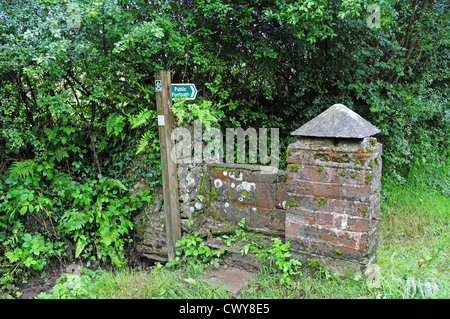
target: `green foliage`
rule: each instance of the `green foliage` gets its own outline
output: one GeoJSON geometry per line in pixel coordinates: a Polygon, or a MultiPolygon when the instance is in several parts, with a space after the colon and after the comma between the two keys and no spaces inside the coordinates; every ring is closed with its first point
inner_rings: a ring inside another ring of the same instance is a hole
{"type": "Polygon", "coordinates": [[[33,162],[35,166],[33,174],[24,174],[19,170],[11,170],[8,178],[4,182],[0,180],[0,239],[4,252],[0,258],[5,266],[0,272],[1,284],[8,284],[27,275],[29,271],[41,271],[51,260],[69,258],[84,258],[88,260],[88,264],[109,261],[116,266],[122,266],[126,264],[124,256],[124,246],[132,241],[128,233],[133,227],[131,220],[132,213],[143,207],[143,201],[148,201],[151,196],[148,191],[141,191],[138,196],[127,196],[128,188],[119,180],[99,175],[97,179],[88,179],[83,183],[71,180],[69,176],[55,171],[53,163],[44,162],[37,164],[33,162]],[[67,245],[73,245],[74,248],[69,250],[67,245]],[[30,221],[39,221],[39,226],[35,223],[30,221]]]}
{"type": "Polygon", "coordinates": [[[254,251],[261,260],[267,260],[271,264],[277,268],[281,273],[280,285],[290,286],[292,283],[292,276],[301,274],[300,269],[301,264],[298,260],[291,258],[291,253],[289,252],[290,246],[289,242],[284,243],[278,238],[272,238],[273,243],[267,248],[261,248],[254,251]]]}
{"type": "Polygon", "coordinates": [[[23,237],[23,243],[20,247],[16,247],[13,251],[9,251],[5,253],[5,257],[13,264],[18,262],[17,266],[22,267],[32,268],[35,270],[42,270],[47,263],[47,257],[53,253],[53,244],[50,242],[45,243],[43,236],[36,232],[33,237],[31,234],[26,233],[23,237]]]}
{"type": "Polygon", "coordinates": [[[326,269],[323,267],[319,260],[311,259],[308,258],[308,262],[307,266],[308,266],[310,270],[312,270],[314,276],[315,276],[322,279],[322,278],[328,281],[332,279],[333,279],[333,275],[326,269]]]}
{"type": "Polygon", "coordinates": [[[35,170],[36,164],[33,160],[24,160],[26,161],[14,162],[12,163],[9,170],[9,175],[10,177],[17,176],[24,178],[28,177],[33,175],[35,170]]]}
{"type": "Polygon", "coordinates": [[[251,253],[255,254],[259,259],[265,262],[268,262],[269,266],[279,270],[281,274],[280,285],[289,286],[292,284],[292,276],[300,274],[300,269],[301,264],[298,260],[291,258],[291,254],[289,251],[290,247],[290,243],[284,243],[278,238],[272,238],[272,243],[266,247],[262,246],[255,241],[250,239],[245,231],[245,217],[238,224],[238,226],[235,231],[234,236],[230,237],[226,235],[217,238],[219,241],[223,239],[227,246],[230,246],[232,242],[237,242],[245,243],[242,247],[241,252],[242,256],[251,253]]]}
{"type": "Polygon", "coordinates": [[[328,7],[328,1],[323,0],[319,1],[300,1],[296,2],[286,1],[277,1],[274,9],[267,9],[263,12],[267,15],[267,19],[275,19],[282,23],[286,23],[291,26],[293,32],[295,32],[299,38],[306,37],[306,41],[313,43],[320,39],[324,39],[336,36],[333,30],[332,25],[333,12],[328,7]]]}
{"type": "Polygon", "coordinates": [[[223,247],[217,250],[213,250],[208,247],[205,243],[202,238],[198,237],[199,233],[198,232],[193,235],[187,235],[183,236],[181,240],[177,241],[175,246],[178,247],[176,251],[176,257],[167,264],[168,268],[176,267],[184,264],[193,265],[197,263],[205,263],[213,265],[217,267],[221,257],[227,249],[223,247]]]}
{"type": "MultiPolygon", "coordinates": [[[[281,274],[280,285],[290,286],[292,283],[292,276],[300,274],[300,268],[301,264],[298,260],[290,258],[289,243],[282,243],[279,238],[272,238],[273,243],[267,247],[263,247],[259,244],[249,238],[245,230],[245,217],[239,223],[233,235],[229,236],[225,235],[216,238],[220,241],[223,240],[226,246],[230,247],[232,243],[240,243],[244,244],[241,250],[242,256],[252,252],[261,260],[269,263],[269,266],[279,270],[281,274]]],[[[218,267],[221,256],[228,251],[227,247],[221,247],[217,250],[213,250],[207,246],[197,231],[194,235],[185,235],[176,244],[177,250],[175,259],[169,261],[167,268],[173,268],[185,265],[190,267],[194,267],[198,264],[209,264],[218,267]]]]}
{"type": "MultiPolygon", "coordinates": [[[[17,268],[27,268],[23,261],[35,254],[13,252],[25,242],[25,234],[41,234],[46,243],[51,237],[59,252],[41,251],[39,257],[60,258],[61,247],[70,242],[73,246],[73,257],[110,260],[115,264],[123,264],[123,250],[128,241],[131,215],[142,207],[150,192],[134,197],[128,191],[137,179],[143,179],[149,188],[161,184],[161,171],[153,82],[155,72],[162,69],[170,70],[175,83],[196,83],[199,97],[196,102],[176,101],[173,110],[180,124],[188,125],[199,118],[206,126],[225,128],[231,127],[280,128],[280,150],[296,140],[290,133],[333,104],[344,103],[381,129],[376,139],[383,144],[383,178],[404,185],[415,182],[421,189],[437,191],[445,196],[449,195],[448,160],[450,120],[448,90],[449,4],[441,1],[419,1],[413,6],[406,0],[380,1],[380,27],[370,29],[366,22],[369,15],[366,2],[341,0],[325,1],[172,1],[162,3],[139,0],[124,4],[115,0],[97,2],[79,0],[81,28],[70,28],[67,3],[54,0],[40,1],[1,1],[0,6],[0,201],[0,243],[4,249],[0,253],[0,262],[10,261],[3,255],[15,256],[17,268]]],[[[280,168],[286,168],[285,154],[282,150],[280,168]]],[[[2,269],[0,274],[13,273],[2,269]]]]}
{"type": "Polygon", "coordinates": [[[113,265],[120,266],[124,265],[123,250],[125,243],[132,240],[128,238],[123,238],[133,226],[130,220],[131,213],[138,208],[133,205],[128,205],[131,201],[129,197],[121,195],[119,190],[127,191],[127,189],[120,181],[111,179],[100,175],[98,180],[90,180],[89,178],[85,184],[81,185],[73,181],[65,185],[59,182],[54,185],[58,190],[58,196],[63,199],[72,203],[71,207],[66,210],[59,220],[60,224],[58,228],[66,234],[71,236],[75,242],[75,258],[77,258],[84,252],[84,256],[96,261],[94,253],[92,252],[96,251],[97,258],[105,262],[107,257],[110,257],[113,265]]]}
{"type": "MultiPolygon", "coordinates": [[[[382,298],[423,299],[427,298],[440,299],[447,299],[449,295],[448,283],[450,277],[448,263],[450,236],[448,220],[450,213],[450,198],[439,189],[430,190],[428,185],[421,185],[423,178],[419,173],[418,184],[408,181],[404,186],[391,182],[384,185],[385,199],[382,204],[381,216],[383,221],[380,225],[380,235],[377,253],[378,264],[382,270],[382,289],[380,293],[382,298]]],[[[425,174],[429,172],[421,172],[425,174]]]]}
{"type": "MultiPolygon", "coordinates": [[[[238,226],[235,230],[233,235],[229,236],[228,235],[224,235],[220,237],[217,237],[217,240],[222,241],[220,240],[224,240],[224,243],[229,247],[230,247],[232,243],[237,241],[246,242],[248,241],[247,233],[245,231],[245,218],[244,218],[236,225],[238,226]]],[[[250,246],[249,244],[247,248],[243,248],[243,255],[248,253],[248,248],[249,250],[250,246]]]]}
{"type": "Polygon", "coordinates": [[[53,286],[51,295],[45,292],[41,292],[37,297],[37,299],[90,299],[95,297],[92,292],[97,285],[97,281],[100,279],[103,272],[101,271],[94,271],[81,267],[80,268],[80,275],[67,273],[62,274],[56,281],[56,284],[53,286]]]}
{"type": "Polygon", "coordinates": [[[136,128],[148,123],[148,120],[151,118],[155,119],[155,112],[147,109],[145,109],[133,117],[130,117],[130,120],[131,128],[136,128]]]}
{"type": "Polygon", "coordinates": [[[214,124],[218,123],[218,122],[223,116],[223,112],[220,111],[222,105],[215,105],[213,108],[212,101],[203,101],[200,103],[189,103],[186,99],[176,98],[172,110],[174,114],[178,120],[178,124],[193,125],[194,120],[198,120],[208,129],[214,124]]]}
{"type": "MultiPolygon", "coordinates": [[[[1,7],[3,23],[0,30],[1,100],[3,110],[0,114],[3,153],[17,161],[35,158],[71,162],[92,153],[89,134],[93,134],[101,161],[109,159],[108,146],[137,141],[137,154],[157,153],[156,123],[149,110],[154,110],[154,91],[149,85],[158,69],[172,70],[173,82],[194,82],[199,90],[199,101],[192,103],[176,102],[174,111],[184,123],[198,117],[208,124],[221,119],[220,127],[280,127],[282,147],[290,143],[289,133],[334,103],[342,102],[381,128],[380,139],[384,146],[384,170],[402,182],[415,158],[425,158],[430,154],[439,155],[440,150],[448,148],[448,60],[445,54],[448,48],[448,4],[420,0],[415,7],[402,0],[380,2],[380,28],[369,29],[367,5],[364,1],[262,1],[170,2],[163,4],[138,1],[125,5],[112,0],[95,3],[79,0],[81,29],[72,28],[66,23],[68,6],[52,0],[45,3],[3,2],[1,7]],[[48,146],[42,132],[46,133],[53,146],[48,146]],[[125,118],[135,121],[128,125],[125,118]],[[26,27],[19,21],[27,21],[26,27]]],[[[281,167],[285,166],[283,153],[281,167]]]]}
{"type": "Polygon", "coordinates": [[[116,136],[122,132],[125,125],[125,118],[124,116],[117,113],[112,113],[108,118],[106,122],[106,130],[108,135],[114,135],[116,136]]]}

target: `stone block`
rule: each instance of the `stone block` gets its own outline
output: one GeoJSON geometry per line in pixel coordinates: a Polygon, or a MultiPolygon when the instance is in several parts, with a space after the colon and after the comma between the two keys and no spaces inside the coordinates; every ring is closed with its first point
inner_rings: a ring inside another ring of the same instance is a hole
{"type": "Polygon", "coordinates": [[[273,210],[235,204],[227,202],[221,202],[215,201],[211,203],[216,209],[220,217],[229,222],[236,224],[244,218],[246,219],[246,226],[255,231],[279,236],[280,235],[284,234],[285,224],[285,211],[278,209],[273,210]]]}
{"type": "Polygon", "coordinates": [[[249,221],[250,213],[249,207],[245,206],[234,205],[227,202],[212,201],[210,206],[214,206],[215,210],[217,213],[219,218],[221,218],[226,221],[237,224],[244,218],[249,221]]]}

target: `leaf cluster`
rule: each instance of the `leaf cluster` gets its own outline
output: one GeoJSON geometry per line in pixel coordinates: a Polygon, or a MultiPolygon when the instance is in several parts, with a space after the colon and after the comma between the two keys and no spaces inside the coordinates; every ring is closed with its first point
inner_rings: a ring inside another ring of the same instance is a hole
{"type": "Polygon", "coordinates": [[[220,257],[225,253],[227,249],[224,246],[217,250],[212,249],[206,245],[202,238],[199,237],[199,233],[197,232],[192,235],[185,235],[177,242],[175,246],[177,247],[176,254],[177,255],[174,259],[169,261],[169,262],[166,266],[170,268],[177,267],[183,265],[194,265],[197,263],[210,264],[218,268],[219,266],[220,257]]]}

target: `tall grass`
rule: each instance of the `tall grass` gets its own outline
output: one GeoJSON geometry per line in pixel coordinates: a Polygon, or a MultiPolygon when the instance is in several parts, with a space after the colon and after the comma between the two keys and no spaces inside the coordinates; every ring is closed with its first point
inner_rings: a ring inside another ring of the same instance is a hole
{"type": "Polygon", "coordinates": [[[383,220],[381,224],[379,247],[377,254],[377,263],[382,269],[383,278],[381,295],[386,298],[449,298],[449,277],[450,217],[450,202],[449,183],[450,177],[448,161],[430,163],[426,166],[419,162],[412,168],[405,183],[401,185],[385,182],[383,186],[384,190],[384,199],[382,203],[382,216],[383,220]]]}

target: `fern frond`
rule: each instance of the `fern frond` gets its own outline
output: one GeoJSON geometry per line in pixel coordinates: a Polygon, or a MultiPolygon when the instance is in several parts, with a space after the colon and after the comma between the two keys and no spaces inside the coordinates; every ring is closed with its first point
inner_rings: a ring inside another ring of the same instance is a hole
{"type": "Polygon", "coordinates": [[[149,140],[152,134],[152,132],[153,131],[149,130],[144,133],[139,142],[139,144],[137,150],[136,155],[144,151],[149,143],[149,140]]]}
{"type": "Polygon", "coordinates": [[[153,114],[154,116],[154,111],[146,109],[143,109],[139,114],[134,117],[130,118],[130,122],[132,130],[133,129],[142,126],[142,125],[147,123],[148,119],[152,117],[153,114]]]}
{"type": "Polygon", "coordinates": [[[108,141],[105,139],[103,139],[96,144],[97,148],[97,152],[99,153],[103,150],[105,149],[108,144],[108,141]]]}
{"type": "Polygon", "coordinates": [[[64,158],[68,158],[69,156],[67,149],[68,148],[58,148],[54,153],[55,159],[59,162],[64,158]]]}
{"type": "Polygon", "coordinates": [[[9,170],[9,175],[10,177],[17,176],[24,178],[25,178],[31,175],[32,176],[34,175],[34,171],[36,167],[36,163],[33,160],[29,159],[29,160],[13,162],[10,167],[9,170]]]}
{"type": "Polygon", "coordinates": [[[108,144],[108,139],[103,132],[99,131],[98,131],[94,133],[95,143],[97,149],[97,153],[99,153],[103,150],[105,149],[108,144]]]}
{"type": "Polygon", "coordinates": [[[124,116],[117,113],[114,113],[110,115],[106,121],[106,124],[107,134],[110,135],[114,134],[116,136],[121,133],[125,124],[124,120],[125,118],[124,116]]]}
{"type": "Polygon", "coordinates": [[[123,190],[127,191],[128,190],[124,184],[119,180],[110,178],[107,178],[107,180],[108,184],[112,187],[118,187],[123,190]]]}

